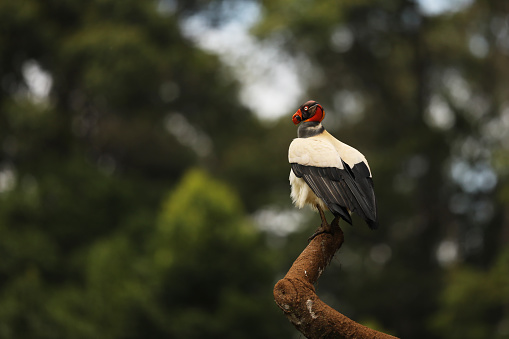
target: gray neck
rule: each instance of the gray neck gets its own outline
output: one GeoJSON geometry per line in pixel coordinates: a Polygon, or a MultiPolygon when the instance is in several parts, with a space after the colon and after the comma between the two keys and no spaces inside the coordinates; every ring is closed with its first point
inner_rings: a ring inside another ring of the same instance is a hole
{"type": "Polygon", "coordinates": [[[320,134],[325,130],[321,123],[319,122],[304,122],[299,125],[297,132],[298,137],[301,138],[306,138],[314,136],[320,134]]]}

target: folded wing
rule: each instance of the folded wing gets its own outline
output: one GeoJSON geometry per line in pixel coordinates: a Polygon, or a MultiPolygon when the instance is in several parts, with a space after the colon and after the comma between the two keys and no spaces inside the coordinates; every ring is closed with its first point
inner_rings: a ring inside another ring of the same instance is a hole
{"type": "Polygon", "coordinates": [[[289,160],[293,171],[296,176],[303,179],[312,190],[327,206],[332,213],[340,216],[348,222],[352,222],[349,211],[357,213],[365,220],[370,228],[374,229],[378,227],[375,197],[373,183],[369,168],[365,162],[360,162],[351,167],[343,161],[333,146],[320,140],[296,139],[292,143],[289,153],[289,160]],[[294,144],[297,140],[299,144],[294,144]]]}

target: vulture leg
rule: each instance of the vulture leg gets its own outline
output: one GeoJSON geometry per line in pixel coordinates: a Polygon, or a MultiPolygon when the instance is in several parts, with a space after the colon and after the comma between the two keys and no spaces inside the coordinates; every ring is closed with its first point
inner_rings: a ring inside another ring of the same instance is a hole
{"type": "Polygon", "coordinates": [[[320,234],[325,233],[327,233],[332,234],[333,232],[331,225],[329,225],[327,221],[323,211],[320,207],[319,205],[316,205],[317,208],[320,214],[320,215],[322,222],[320,227],[318,227],[316,231],[308,239],[308,241],[310,241],[320,234]]]}

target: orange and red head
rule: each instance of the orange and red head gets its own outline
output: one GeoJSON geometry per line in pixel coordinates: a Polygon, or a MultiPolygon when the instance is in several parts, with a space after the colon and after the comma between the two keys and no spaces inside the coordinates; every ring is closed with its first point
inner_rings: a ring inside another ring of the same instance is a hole
{"type": "Polygon", "coordinates": [[[311,100],[303,104],[292,117],[292,120],[295,125],[297,125],[302,122],[321,122],[325,116],[325,112],[322,106],[315,101],[311,100]]]}

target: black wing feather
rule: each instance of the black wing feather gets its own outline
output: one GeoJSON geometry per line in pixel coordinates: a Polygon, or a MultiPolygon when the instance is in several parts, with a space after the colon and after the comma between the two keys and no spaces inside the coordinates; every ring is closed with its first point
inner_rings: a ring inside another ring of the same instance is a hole
{"type": "Polygon", "coordinates": [[[343,161],[344,170],[334,167],[318,167],[301,165],[296,163],[291,164],[294,174],[305,181],[319,198],[323,200],[326,205],[335,216],[340,215],[346,222],[352,223],[348,210],[356,213],[362,217],[367,223],[370,228],[374,229],[378,227],[375,196],[373,182],[366,164],[362,162],[351,167],[343,161]]]}

